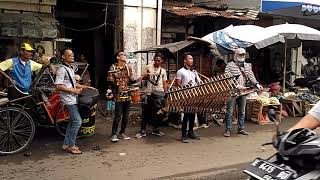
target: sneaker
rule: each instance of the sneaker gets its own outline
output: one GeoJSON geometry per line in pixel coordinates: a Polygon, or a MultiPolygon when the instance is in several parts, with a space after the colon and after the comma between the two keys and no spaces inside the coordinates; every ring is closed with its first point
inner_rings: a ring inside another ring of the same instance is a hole
{"type": "Polygon", "coordinates": [[[189,131],[188,136],[190,139],[199,140],[200,140],[200,137],[197,135],[192,131],[193,132],[190,132],[189,131]]]}
{"type": "Polygon", "coordinates": [[[118,139],[117,135],[112,135],[111,140],[111,142],[118,142],[119,139],[118,139]]]}
{"type": "Polygon", "coordinates": [[[183,136],[181,139],[181,142],[184,143],[189,143],[188,138],[183,136]]]}
{"type": "Polygon", "coordinates": [[[248,135],[250,134],[242,129],[239,129],[237,133],[240,134],[244,135],[248,135]]]}
{"type": "Polygon", "coordinates": [[[231,136],[231,132],[228,130],[226,130],[224,134],[225,137],[230,137],[231,136]]]}
{"type": "Polygon", "coordinates": [[[160,137],[165,135],[165,133],[158,129],[154,129],[151,131],[152,135],[160,136],[160,137]]]}
{"type": "Polygon", "coordinates": [[[141,138],[146,136],[146,132],[144,131],[140,131],[140,132],[136,134],[135,138],[141,138]]]}
{"type": "Polygon", "coordinates": [[[126,140],[130,140],[131,138],[125,134],[123,133],[121,133],[120,136],[120,138],[126,140]]]}
{"type": "Polygon", "coordinates": [[[209,127],[207,124],[203,124],[199,127],[202,128],[209,128],[209,127]]]}

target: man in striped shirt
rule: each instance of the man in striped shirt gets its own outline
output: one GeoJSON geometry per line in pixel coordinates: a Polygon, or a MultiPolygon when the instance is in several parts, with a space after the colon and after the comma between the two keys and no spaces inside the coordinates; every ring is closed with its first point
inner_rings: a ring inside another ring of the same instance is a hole
{"type": "MultiPolygon", "coordinates": [[[[234,76],[238,76],[237,80],[239,85],[238,86],[239,89],[242,89],[248,86],[248,82],[255,86],[259,89],[262,89],[262,87],[257,81],[252,71],[251,64],[245,62],[246,50],[242,48],[239,48],[235,50],[234,59],[234,61],[229,62],[226,67],[225,69],[225,73],[230,73],[234,76]]],[[[226,125],[226,129],[224,135],[226,137],[230,137],[231,133],[232,125],[232,120],[234,109],[235,103],[237,103],[238,107],[238,126],[237,133],[240,134],[244,135],[248,135],[248,134],[244,129],[245,110],[246,106],[246,96],[242,96],[236,97],[231,96],[228,100],[227,103],[225,119],[226,125]]]]}

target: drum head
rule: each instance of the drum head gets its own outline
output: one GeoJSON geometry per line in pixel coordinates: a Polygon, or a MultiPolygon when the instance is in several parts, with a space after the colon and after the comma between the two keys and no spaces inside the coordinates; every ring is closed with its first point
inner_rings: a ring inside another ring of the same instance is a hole
{"type": "Polygon", "coordinates": [[[80,94],[79,97],[95,97],[99,96],[99,91],[97,89],[93,89],[87,88],[85,89],[83,89],[80,94]]]}

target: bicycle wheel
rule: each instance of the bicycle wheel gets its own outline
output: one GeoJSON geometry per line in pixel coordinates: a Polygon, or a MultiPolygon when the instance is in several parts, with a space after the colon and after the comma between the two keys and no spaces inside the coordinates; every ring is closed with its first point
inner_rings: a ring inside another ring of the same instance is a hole
{"type": "Polygon", "coordinates": [[[35,132],[35,125],[33,120],[31,116],[25,111],[19,108],[11,107],[5,107],[0,109],[0,155],[9,155],[19,153],[26,149],[31,143],[33,139],[35,132]]]}

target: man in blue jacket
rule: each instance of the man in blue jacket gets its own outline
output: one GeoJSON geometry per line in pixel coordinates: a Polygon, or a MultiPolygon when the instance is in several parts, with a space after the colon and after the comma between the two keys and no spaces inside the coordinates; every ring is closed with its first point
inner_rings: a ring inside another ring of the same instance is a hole
{"type": "Polygon", "coordinates": [[[6,60],[0,63],[0,73],[4,74],[10,81],[16,85],[18,91],[23,94],[27,94],[29,93],[32,82],[31,76],[33,71],[37,71],[41,69],[42,68],[42,64],[40,64],[34,61],[30,60],[32,57],[34,49],[32,48],[30,44],[26,43],[22,43],[21,48],[20,46],[19,56],[12,58],[6,60]],[[4,71],[8,70],[12,71],[10,72],[11,78],[6,74],[5,75],[4,71]]]}

